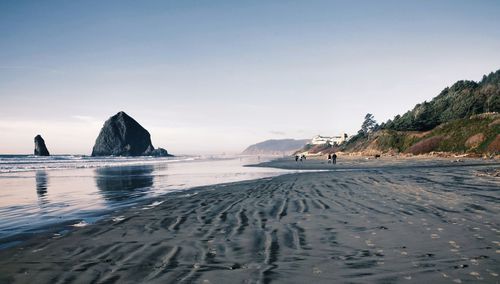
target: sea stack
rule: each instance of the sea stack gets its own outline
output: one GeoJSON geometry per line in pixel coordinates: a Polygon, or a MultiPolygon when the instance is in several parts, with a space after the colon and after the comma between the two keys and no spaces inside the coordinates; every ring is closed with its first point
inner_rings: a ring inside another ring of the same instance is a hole
{"type": "Polygon", "coordinates": [[[135,120],[124,112],[120,111],[115,115],[109,118],[104,124],[97,138],[92,152],[92,156],[170,156],[166,150],[161,148],[155,149],[152,144],[149,132],[144,128],[135,120]]]}
{"type": "Polygon", "coordinates": [[[34,139],[35,147],[34,151],[34,155],[39,156],[50,156],[50,154],[45,144],[45,142],[41,135],[37,135],[34,139]]]}

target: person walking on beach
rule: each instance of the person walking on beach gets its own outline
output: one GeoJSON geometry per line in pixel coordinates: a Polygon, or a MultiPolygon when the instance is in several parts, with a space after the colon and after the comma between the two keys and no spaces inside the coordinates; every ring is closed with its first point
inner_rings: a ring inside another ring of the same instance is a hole
{"type": "Polygon", "coordinates": [[[333,153],[332,158],[332,164],[336,164],[336,161],[337,157],[336,153],[333,153]]]}
{"type": "Polygon", "coordinates": [[[295,161],[298,162],[299,156],[297,154],[295,157],[295,161]]]}
{"type": "Polygon", "coordinates": [[[332,156],[331,154],[328,154],[328,164],[332,163],[331,162],[332,156]]]}

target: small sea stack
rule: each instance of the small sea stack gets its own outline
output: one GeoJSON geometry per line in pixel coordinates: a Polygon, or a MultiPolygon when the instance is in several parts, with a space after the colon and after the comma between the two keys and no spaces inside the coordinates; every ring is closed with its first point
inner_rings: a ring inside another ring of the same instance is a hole
{"type": "Polygon", "coordinates": [[[50,156],[50,154],[47,148],[44,139],[40,136],[42,135],[37,135],[34,139],[35,147],[34,151],[34,155],[39,156],[50,156]]]}
{"type": "Polygon", "coordinates": [[[152,144],[149,132],[144,128],[135,120],[124,112],[120,111],[115,115],[109,118],[104,124],[97,138],[92,151],[92,156],[171,156],[165,149],[161,148],[155,149],[152,144]]]}

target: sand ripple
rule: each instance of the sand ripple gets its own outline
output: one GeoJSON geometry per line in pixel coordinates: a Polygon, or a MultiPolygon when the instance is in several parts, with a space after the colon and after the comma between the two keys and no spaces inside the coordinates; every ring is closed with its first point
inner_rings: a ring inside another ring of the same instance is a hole
{"type": "Polygon", "coordinates": [[[407,282],[424,283],[472,283],[480,280],[486,283],[498,283],[500,270],[500,222],[499,180],[475,176],[474,168],[421,168],[398,170],[378,170],[292,174],[269,179],[197,189],[190,194],[169,195],[156,202],[122,212],[108,221],[78,229],[58,239],[35,240],[25,245],[0,252],[0,282],[41,283],[133,283],[141,282],[160,283],[308,283],[337,283],[341,282],[382,283],[407,282]]]}

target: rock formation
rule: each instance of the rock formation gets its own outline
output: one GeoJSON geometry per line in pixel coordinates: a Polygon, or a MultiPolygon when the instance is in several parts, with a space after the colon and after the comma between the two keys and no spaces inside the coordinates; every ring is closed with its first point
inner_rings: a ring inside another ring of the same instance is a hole
{"type": "Polygon", "coordinates": [[[149,132],[145,129],[135,120],[124,112],[122,111],[107,120],[101,130],[97,138],[92,152],[92,156],[164,156],[170,156],[166,150],[161,148],[155,149],[152,144],[149,132]]]}
{"type": "Polygon", "coordinates": [[[50,156],[49,152],[45,144],[45,142],[43,138],[39,135],[37,135],[34,139],[35,147],[34,151],[34,155],[39,156],[50,156]]]}
{"type": "Polygon", "coordinates": [[[156,149],[155,149],[148,155],[160,157],[169,156],[173,156],[171,155],[167,152],[168,151],[162,148],[158,148],[156,149]]]}

